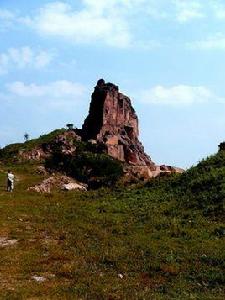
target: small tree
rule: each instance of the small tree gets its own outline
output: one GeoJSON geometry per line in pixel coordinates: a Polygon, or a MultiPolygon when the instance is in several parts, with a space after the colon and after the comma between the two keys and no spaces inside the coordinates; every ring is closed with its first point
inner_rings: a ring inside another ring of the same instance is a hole
{"type": "Polygon", "coordinates": [[[24,137],[25,142],[27,142],[29,139],[29,135],[30,134],[26,133],[25,132],[24,137]]]}

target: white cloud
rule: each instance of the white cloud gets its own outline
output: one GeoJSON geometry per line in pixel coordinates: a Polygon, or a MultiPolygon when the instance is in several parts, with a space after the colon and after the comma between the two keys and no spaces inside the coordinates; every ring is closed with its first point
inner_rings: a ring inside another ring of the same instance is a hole
{"type": "Polygon", "coordinates": [[[28,98],[40,98],[47,97],[47,99],[52,98],[68,98],[80,97],[84,94],[85,88],[80,84],[73,82],[65,80],[61,80],[59,81],[55,81],[48,84],[42,85],[38,85],[34,83],[30,84],[26,84],[23,82],[19,81],[8,84],[7,87],[8,91],[12,94],[19,97],[28,98]]]}
{"type": "Polygon", "coordinates": [[[45,51],[42,50],[37,53],[37,54],[34,58],[34,67],[38,69],[44,68],[45,67],[50,64],[54,56],[53,53],[52,53],[45,51]]]}
{"type": "Polygon", "coordinates": [[[203,40],[195,41],[188,43],[187,46],[192,49],[211,50],[224,50],[225,48],[225,34],[221,33],[216,33],[216,34],[207,38],[203,40]]]}
{"type": "Polygon", "coordinates": [[[136,35],[136,29],[133,24],[141,24],[144,19],[163,19],[169,21],[175,21],[180,23],[184,23],[205,17],[204,5],[198,0],[168,0],[166,3],[165,0],[112,0],[108,1],[102,0],[81,0],[79,9],[63,1],[50,2],[41,7],[35,16],[27,16],[20,20],[28,26],[34,29],[41,35],[63,38],[71,42],[79,44],[101,44],[121,48],[127,48],[131,47],[135,48],[153,49],[157,43],[157,47],[162,44],[158,41],[152,40],[148,42],[145,38],[143,42],[136,35]]]}
{"type": "Polygon", "coordinates": [[[4,9],[0,9],[0,30],[4,30],[8,28],[14,23],[16,19],[15,15],[11,11],[4,9]]]}
{"type": "Polygon", "coordinates": [[[154,87],[147,90],[142,91],[139,96],[142,102],[150,104],[171,105],[190,105],[196,103],[202,103],[206,102],[210,100],[215,100],[219,102],[223,101],[212,93],[207,87],[201,86],[196,86],[180,85],[169,87],[165,87],[160,85],[154,87]]]}
{"type": "Polygon", "coordinates": [[[220,20],[221,20],[225,19],[225,5],[223,4],[222,3],[222,2],[215,1],[212,3],[212,7],[215,17],[220,20]]]}
{"type": "Polygon", "coordinates": [[[5,9],[0,9],[0,19],[5,20],[12,20],[14,18],[14,14],[10,11],[5,9]]]}
{"type": "Polygon", "coordinates": [[[10,48],[4,53],[0,53],[0,74],[2,74],[6,73],[11,69],[15,69],[15,67],[19,69],[23,69],[29,67],[29,68],[40,69],[45,67],[50,64],[53,58],[54,54],[47,51],[39,50],[35,50],[29,47],[25,46],[26,47],[16,48],[10,48]]]}
{"type": "MultiPolygon", "coordinates": [[[[132,47],[150,49],[157,47],[161,45],[160,41],[148,40],[144,37],[140,41],[140,32],[143,26],[149,22],[149,26],[153,20],[161,20],[172,23],[177,22],[181,24],[198,20],[211,16],[222,19],[225,18],[225,6],[218,1],[214,0],[208,0],[204,2],[200,0],[111,0],[107,1],[103,0],[79,0],[77,6],[70,4],[66,1],[55,1],[47,3],[41,7],[33,14],[19,17],[8,11],[2,11],[2,16],[11,20],[14,20],[15,24],[24,24],[42,36],[62,38],[72,43],[79,44],[90,44],[105,45],[120,48],[127,48],[132,47]]],[[[1,9],[0,11],[0,20],[1,18],[1,9]]],[[[144,31],[147,33],[147,27],[144,31]]]]}
{"type": "MultiPolygon", "coordinates": [[[[129,48],[154,49],[159,46],[161,46],[161,42],[144,37],[140,39],[140,32],[143,26],[149,21],[149,25],[155,20],[163,20],[166,22],[172,22],[185,23],[201,19],[213,13],[212,4],[210,0],[203,4],[201,0],[111,0],[107,1],[103,0],[79,0],[77,6],[70,4],[66,1],[54,1],[47,3],[41,7],[33,14],[22,16],[15,15],[8,11],[2,12],[2,15],[14,21],[15,24],[23,24],[35,31],[42,36],[62,38],[72,43],[79,44],[88,44],[103,45],[120,48],[129,48]]],[[[144,31],[147,33],[147,27],[144,31]]]]}
{"type": "Polygon", "coordinates": [[[167,15],[163,0],[112,0],[108,1],[102,0],[81,0],[81,8],[77,9],[67,3],[59,1],[48,3],[39,9],[35,15],[25,17],[20,19],[22,23],[35,30],[41,35],[67,39],[70,42],[78,44],[90,44],[105,45],[120,48],[137,48],[152,49],[161,45],[160,41],[152,40],[141,40],[136,35],[136,30],[134,24],[138,24],[137,20],[142,16],[141,19],[150,17],[154,19],[165,18],[167,15]]]}
{"type": "MultiPolygon", "coordinates": [[[[70,5],[63,2],[55,2],[47,4],[39,10],[39,13],[33,18],[25,18],[24,22],[28,25],[34,28],[41,34],[52,36],[57,36],[67,38],[73,42],[78,43],[83,43],[100,42],[112,46],[121,47],[121,48],[129,46],[131,41],[131,36],[128,24],[124,18],[121,15],[119,8],[119,1],[110,1],[110,3],[101,0],[97,1],[89,0],[83,0],[83,9],[79,10],[74,10],[70,5]]],[[[123,1],[124,4],[129,2],[127,1],[123,1]]]]}
{"type": "Polygon", "coordinates": [[[205,17],[205,15],[203,9],[203,5],[199,1],[193,0],[174,0],[173,2],[175,6],[176,12],[176,20],[181,23],[184,23],[190,21],[194,19],[200,19],[205,17]]]}
{"type": "Polygon", "coordinates": [[[81,84],[75,82],[64,80],[60,80],[58,81],[54,81],[47,84],[38,85],[37,83],[26,84],[20,81],[13,82],[6,85],[7,92],[5,92],[5,96],[11,104],[18,100],[22,103],[27,103],[28,100],[31,105],[36,106],[38,110],[47,110],[49,109],[67,111],[71,111],[71,109],[76,109],[81,102],[84,101],[84,96],[86,93],[86,88],[81,84]]]}

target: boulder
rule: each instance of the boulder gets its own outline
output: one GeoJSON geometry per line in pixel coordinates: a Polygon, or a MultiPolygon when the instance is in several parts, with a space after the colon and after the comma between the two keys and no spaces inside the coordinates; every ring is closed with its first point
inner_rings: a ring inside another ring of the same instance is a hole
{"type": "Polygon", "coordinates": [[[47,173],[47,172],[44,166],[38,166],[36,170],[37,174],[44,175],[48,174],[47,173]]]}
{"type": "Polygon", "coordinates": [[[65,184],[62,186],[62,190],[70,191],[75,190],[87,191],[87,187],[86,186],[82,184],[74,183],[70,182],[72,183],[65,184]]]}
{"type": "Polygon", "coordinates": [[[57,174],[59,175],[54,175],[42,181],[41,183],[27,189],[30,191],[41,193],[50,193],[53,189],[72,190],[80,190],[85,191],[87,190],[87,186],[81,183],[76,182],[74,179],[66,176],[61,175],[57,174]]]}

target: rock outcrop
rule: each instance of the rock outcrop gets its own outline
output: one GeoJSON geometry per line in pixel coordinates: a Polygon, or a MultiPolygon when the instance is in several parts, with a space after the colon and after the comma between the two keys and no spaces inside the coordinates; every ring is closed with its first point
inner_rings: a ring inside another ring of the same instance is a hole
{"type": "Polygon", "coordinates": [[[142,145],[138,138],[139,134],[138,118],[129,98],[121,93],[119,91],[118,87],[111,83],[105,83],[104,80],[99,80],[92,96],[92,100],[90,106],[89,114],[82,127],[82,138],[85,140],[90,140],[105,144],[108,154],[117,159],[125,163],[134,167],[138,167],[138,173],[145,173],[145,176],[151,177],[152,172],[156,171],[156,166],[149,156],[145,153],[142,145]]]}
{"type": "Polygon", "coordinates": [[[48,178],[43,180],[41,183],[34,186],[28,188],[28,191],[31,191],[41,193],[49,193],[54,189],[58,189],[56,188],[67,191],[73,190],[76,190],[87,191],[87,185],[84,184],[79,182],[80,183],[77,182],[72,178],[66,176],[60,175],[52,175],[52,176],[48,178]]]}
{"type": "MultiPolygon", "coordinates": [[[[35,147],[31,150],[21,150],[19,154],[20,158],[26,160],[34,160],[42,162],[56,151],[68,156],[75,157],[78,151],[76,142],[83,141],[89,142],[96,145],[95,150],[99,153],[106,152],[107,154],[123,163],[123,169],[127,179],[131,178],[146,179],[153,177],[175,173],[180,173],[184,170],[169,166],[157,166],[145,152],[142,144],[139,139],[139,125],[138,118],[129,98],[120,92],[118,86],[111,83],[105,83],[104,79],[99,79],[93,92],[88,115],[84,122],[82,129],[70,129],[54,137],[50,142],[41,144],[35,147]]],[[[48,184],[43,186],[38,186],[37,189],[41,191],[48,191],[48,184]]]]}
{"type": "Polygon", "coordinates": [[[76,148],[74,145],[74,140],[79,141],[81,141],[81,137],[76,134],[73,130],[68,130],[63,133],[56,136],[52,141],[48,143],[44,143],[35,147],[34,149],[30,150],[20,150],[19,155],[20,159],[24,160],[28,160],[41,161],[49,157],[56,148],[62,153],[67,155],[71,155],[75,154],[76,148]]]}
{"type": "Polygon", "coordinates": [[[83,184],[79,183],[79,184],[75,182],[71,182],[66,184],[65,184],[60,188],[63,190],[67,191],[78,190],[83,191],[87,191],[87,186],[83,184]]]}
{"type": "Polygon", "coordinates": [[[135,176],[147,178],[158,176],[160,173],[177,172],[177,169],[172,167],[157,166],[144,151],[144,147],[139,140],[139,127],[138,118],[133,107],[132,108],[131,100],[126,96],[119,92],[119,87],[111,83],[107,83],[101,78],[97,83],[97,85],[93,93],[88,116],[85,121],[80,132],[83,140],[92,142],[93,143],[101,143],[105,145],[109,155],[123,162],[125,166],[124,170],[128,173],[132,173],[135,176]]]}

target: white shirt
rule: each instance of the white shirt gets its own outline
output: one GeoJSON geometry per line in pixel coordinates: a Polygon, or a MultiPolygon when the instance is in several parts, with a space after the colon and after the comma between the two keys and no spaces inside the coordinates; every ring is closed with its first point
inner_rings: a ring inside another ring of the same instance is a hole
{"type": "Polygon", "coordinates": [[[14,177],[15,177],[12,173],[8,173],[8,180],[11,180],[9,181],[14,182],[14,177]]]}

